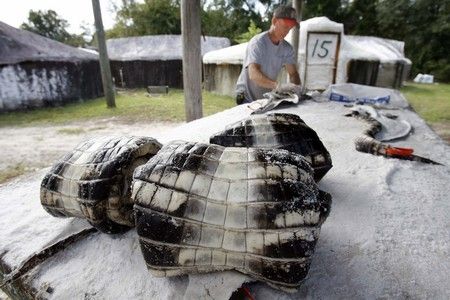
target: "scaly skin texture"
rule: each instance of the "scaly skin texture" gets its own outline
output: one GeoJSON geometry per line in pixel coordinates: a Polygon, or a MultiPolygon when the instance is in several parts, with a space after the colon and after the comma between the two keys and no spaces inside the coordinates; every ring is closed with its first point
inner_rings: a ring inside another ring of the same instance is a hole
{"type": "Polygon", "coordinates": [[[149,269],[155,276],[171,276],[190,273],[219,271],[233,269],[285,290],[295,290],[306,276],[322,224],[329,214],[332,196],[319,190],[313,178],[313,171],[308,162],[300,155],[281,149],[240,148],[185,142],[173,142],[163,147],[150,161],[136,169],[132,188],[136,218],[136,225],[143,254],[149,269]]]}
{"type": "Polygon", "coordinates": [[[314,171],[314,179],[318,182],[332,167],[331,157],[329,153],[314,130],[305,124],[303,120],[298,116],[293,114],[277,113],[263,115],[253,116],[233,124],[227,126],[225,130],[214,135],[210,139],[210,143],[230,147],[255,147],[269,149],[284,149],[302,155],[311,165],[314,171]]]}
{"type": "Polygon", "coordinates": [[[147,137],[103,137],[88,140],[82,143],[56,163],[53,166],[43,179],[41,185],[41,203],[46,211],[57,217],[78,217],[87,219],[92,225],[101,231],[108,233],[117,233],[125,231],[134,226],[133,209],[133,204],[130,199],[132,174],[137,166],[143,164],[162,147],[155,139],[147,137]]]}

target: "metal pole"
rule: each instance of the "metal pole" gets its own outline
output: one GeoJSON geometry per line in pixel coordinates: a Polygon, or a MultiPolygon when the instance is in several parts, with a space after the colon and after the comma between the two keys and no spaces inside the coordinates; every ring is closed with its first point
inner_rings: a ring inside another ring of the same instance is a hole
{"type": "Polygon", "coordinates": [[[94,14],[96,31],[97,35],[99,54],[99,58],[104,92],[106,99],[108,108],[112,108],[116,106],[115,103],[115,97],[110,67],[107,51],[101,13],[99,0],[92,0],[92,5],[94,14]]]}
{"type": "Polygon", "coordinates": [[[199,0],[181,0],[181,22],[183,50],[183,82],[185,101],[185,105],[186,119],[188,122],[202,117],[202,106],[201,83],[202,74],[201,49],[201,24],[200,13],[201,9],[199,0]]]}

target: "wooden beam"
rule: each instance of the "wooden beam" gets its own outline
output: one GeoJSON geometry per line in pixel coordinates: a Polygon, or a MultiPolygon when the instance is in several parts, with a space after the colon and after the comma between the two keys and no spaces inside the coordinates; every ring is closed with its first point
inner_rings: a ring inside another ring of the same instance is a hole
{"type": "Polygon", "coordinates": [[[100,63],[102,80],[104,93],[106,98],[107,106],[109,108],[115,107],[115,96],[112,79],[109,61],[107,51],[101,13],[99,0],[92,0],[92,5],[94,14],[98,45],[100,63]]]}
{"type": "MultiPolygon", "coordinates": [[[[294,27],[293,29],[292,36],[292,40],[295,56],[295,61],[298,62],[298,58],[299,40],[299,27],[294,27]]],[[[303,0],[294,0],[292,4],[293,6],[296,10],[297,15],[297,19],[299,22],[303,19],[302,18],[303,0]]]]}
{"type": "Polygon", "coordinates": [[[181,0],[181,22],[183,49],[183,82],[185,101],[185,105],[186,119],[188,122],[196,119],[202,118],[202,109],[201,80],[202,76],[201,47],[201,42],[200,38],[201,32],[201,18],[200,14],[201,10],[200,4],[200,0],[181,0]]]}

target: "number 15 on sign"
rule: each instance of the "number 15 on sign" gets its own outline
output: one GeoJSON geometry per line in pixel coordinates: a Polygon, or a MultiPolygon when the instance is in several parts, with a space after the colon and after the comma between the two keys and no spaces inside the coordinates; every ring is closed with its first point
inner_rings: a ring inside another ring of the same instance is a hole
{"type": "Polygon", "coordinates": [[[325,64],[333,63],[336,56],[336,50],[337,34],[309,34],[308,49],[310,63],[314,63],[325,64]]]}

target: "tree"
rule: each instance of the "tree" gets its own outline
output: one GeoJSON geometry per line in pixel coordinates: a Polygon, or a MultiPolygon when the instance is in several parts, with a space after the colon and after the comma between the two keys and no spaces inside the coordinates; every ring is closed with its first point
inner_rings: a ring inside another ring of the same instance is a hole
{"type": "Polygon", "coordinates": [[[325,16],[334,21],[338,22],[342,22],[344,19],[344,9],[346,8],[345,3],[348,2],[337,0],[305,0],[303,8],[303,19],[308,19],[314,17],[321,16],[325,16]]]}
{"type": "Polygon", "coordinates": [[[52,10],[44,11],[39,10],[37,11],[30,10],[28,19],[28,23],[22,23],[21,28],[41,35],[58,41],[64,41],[69,38],[70,34],[68,33],[66,29],[69,25],[67,21],[63,19],[59,18],[56,12],[52,10]]]}
{"type": "Polygon", "coordinates": [[[380,35],[378,23],[377,13],[376,9],[378,4],[378,0],[354,0],[351,4],[347,6],[341,7],[341,16],[344,23],[344,27],[346,31],[356,35],[367,35],[376,36],[380,35]]]}
{"type": "Polygon", "coordinates": [[[450,47],[450,1],[446,0],[400,0],[396,1],[380,0],[377,10],[377,17],[379,26],[380,36],[405,41],[405,50],[406,56],[412,60],[413,64],[412,73],[429,73],[434,74],[437,80],[448,82],[450,81],[450,58],[447,51],[450,47]]]}
{"type": "Polygon", "coordinates": [[[267,29],[269,26],[268,18],[260,15],[256,8],[256,4],[262,2],[260,1],[230,0],[214,0],[203,7],[202,20],[202,30],[204,35],[221,36],[226,37],[235,42],[237,42],[240,36],[246,32],[252,22],[259,28],[267,29]]]}
{"type": "Polygon", "coordinates": [[[44,11],[39,10],[37,11],[30,10],[28,18],[28,23],[23,23],[20,27],[25,30],[30,31],[57,41],[68,44],[74,46],[80,46],[85,44],[85,42],[82,35],[70,34],[67,30],[69,23],[65,20],[59,17],[56,12],[52,10],[44,11]]]}
{"type": "MultiPolygon", "coordinates": [[[[216,36],[227,37],[234,41],[242,34],[246,32],[252,21],[259,28],[267,29],[270,25],[270,16],[264,14],[275,6],[286,1],[261,0],[204,0],[202,3],[202,12],[201,16],[202,26],[202,34],[216,36]]],[[[116,7],[116,23],[114,27],[107,32],[107,38],[159,34],[180,34],[181,30],[180,25],[180,5],[179,0],[146,0],[142,3],[137,3],[133,0],[122,0],[122,7],[116,7]]]]}
{"type": "Polygon", "coordinates": [[[142,3],[137,3],[132,0],[122,0],[122,7],[116,11],[116,23],[114,27],[106,33],[108,38],[131,36],[151,35],[162,34],[180,34],[181,30],[180,5],[179,1],[171,0],[146,0],[142,3]]]}
{"type": "Polygon", "coordinates": [[[236,40],[239,43],[243,43],[248,41],[254,36],[262,31],[261,29],[257,27],[253,20],[250,21],[250,26],[248,27],[248,31],[240,35],[239,36],[236,40]]]}

